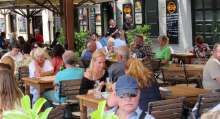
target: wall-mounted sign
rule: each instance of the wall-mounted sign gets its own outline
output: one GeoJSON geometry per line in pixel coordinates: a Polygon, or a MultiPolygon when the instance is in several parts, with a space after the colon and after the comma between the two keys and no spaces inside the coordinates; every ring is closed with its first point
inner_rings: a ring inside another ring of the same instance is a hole
{"type": "Polygon", "coordinates": [[[142,24],[142,13],[135,13],[135,24],[142,24]]]}
{"type": "Polygon", "coordinates": [[[136,0],[135,5],[135,12],[142,12],[142,5],[140,0],[136,0]]]}
{"type": "Polygon", "coordinates": [[[172,44],[178,44],[179,42],[179,37],[178,39],[179,35],[178,30],[179,24],[178,26],[179,17],[177,0],[166,0],[166,20],[167,24],[166,22],[167,28],[167,36],[168,36],[170,40],[169,43],[172,44]]]}
{"type": "Polygon", "coordinates": [[[142,0],[135,0],[135,5],[134,3],[135,7],[134,6],[135,10],[135,15],[134,20],[135,18],[135,24],[137,25],[141,25],[143,21],[143,17],[142,13],[143,15],[142,10],[142,3],[143,5],[142,0]]]}
{"type": "Polygon", "coordinates": [[[130,3],[126,3],[128,4],[123,4],[123,28],[126,30],[131,29],[133,26],[133,13],[132,4],[130,3]]]}

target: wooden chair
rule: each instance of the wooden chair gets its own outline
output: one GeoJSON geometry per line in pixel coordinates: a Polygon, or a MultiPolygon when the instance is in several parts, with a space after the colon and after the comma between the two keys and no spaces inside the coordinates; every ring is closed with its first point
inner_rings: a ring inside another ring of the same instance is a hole
{"type": "Polygon", "coordinates": [[[218,103],[219,105],[220,99],[220,92],[214,92],[212,93],[208,93],[199,95],[196,106],[197,110],[196,113],[197,117],[200,117],[202,113],[206,112],[217,105],[218,103]]]}
{"type": "Polygon", "coordinates": [[[24,90],[25,86],[24,88],[24,82],[22,80],[23,77],[29,77],[29,68],[26,66],[22,66],[24,67],[19,67],[18,70],[18,75],[17,80],[18,78],[18,84],[21,89],[24,90]]]}
{"type": "Polygon", "coordinates": [[[173,70],[172,72],[165,70],[167,69],[162,69],[163,80],[169,84],[173,85],[178,84],[188,84],[186,85],[193,83],[197,84],[197,87],[202,87],[201,77],[200,76],[190,75],[189,74],[186,68],[186,64],[182,63],[184,64],[178,64],[181,66],[177,67],[176,66],[177,70],[174,72],[173,70]]]}
{"type": "Polygon", "coordinates": [[[203,58],[192,58],[192,64],[205,64],[208,60],[209,59],[203,58]]]}
{"type": "Polygon", "coordinates": [[[77,103],[78,103],[78,99],[76,99],[76,96],[77,94],[78,96],[80,87],[81,79],[76,79],[78,80],[66,80],[60,81],[59,90],[59,98],[62,99],[60,98],[65,97],[67,98],[66,102],[77,103]]]}
{"type": "Polygon", "coordinates": [[[76,79],[78,80],[66,80],[60,81],[59,89],[59,93],[60,103],[58,103],[62,105],[63,104],[64,104],[66,108],[66,112],[65,115],[69,115],[68,117],[70,116],[76,118],[80,117],[78,116],[80,115],[75,115],[80,113],[76,112],[71,112],[73,111],[70,107],[74,108],[73,104],[74,105],[76,105],[78,107],[79,102],[77,98],[76,100],[76,95],[80,94],[79,93],[80,86],[81,82],[81,79],[76,79]],[[63,103],[62,104],[61,103],[61,99],[62,97],[66,97],[67,100],[63,103]]]}
{"type": "Polygon", "coordinates": [[[152,70],[154,78],[157,80],[161,79],[159,77],[161,73],[161,68],[160,70],[161,64],[161,60],[159,59],[151,59],[150,64],[150,69],[152,70]]]}
{"type": "Polygon", "coordinates": [[[151,102],[148,104],[148,113],[152,115],[157,119],[181,119],[182,117],[183,107],[183,103],[184,97],[180,97],[180,98],[164,100],[157,101],[151,102]]]}
{"type": "Polygon", "coordinates": [[[48,117],[48,119],[63,119],[64,118],[64,114],[65,106],[64,106],[60,105],[62,106],[58,106],[53,109],[52,110],[49,114],[48,117]]]}

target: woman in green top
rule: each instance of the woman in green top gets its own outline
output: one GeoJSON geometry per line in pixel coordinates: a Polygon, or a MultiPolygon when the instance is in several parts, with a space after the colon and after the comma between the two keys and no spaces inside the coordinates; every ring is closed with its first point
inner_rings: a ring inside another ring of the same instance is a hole
{"type": "Polygon", "coordinates": [[[167,36],[159,36],[158,38],[159,42],[160,48],[159,48],[156,50],[154,58],[159,59],[160,59],[162,64],[167,64],[171,57],[171,51],[169,45],[168,47],[169,39],[167,36]]]}

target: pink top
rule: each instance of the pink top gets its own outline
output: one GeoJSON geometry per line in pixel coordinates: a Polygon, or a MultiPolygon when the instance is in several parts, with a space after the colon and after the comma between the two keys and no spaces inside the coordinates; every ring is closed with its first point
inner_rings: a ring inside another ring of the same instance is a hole
{"type": "Polygon", "coordinates": [[[62,58],[58,57],[53,57],[52,59],[52,63],[54,67],[54,74],[55,74],[59,71],[61,66],[63,65],[63,61],[62,58]]]}

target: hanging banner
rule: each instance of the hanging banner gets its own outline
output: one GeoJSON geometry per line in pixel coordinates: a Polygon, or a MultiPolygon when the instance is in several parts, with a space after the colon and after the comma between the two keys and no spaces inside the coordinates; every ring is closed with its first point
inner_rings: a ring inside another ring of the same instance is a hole
{"type": "Polygon", "coordinates": [[[169,43],[172,44],[178,44],[179,42],[179,35],[178,30],[179,24],[178,26],[179,17],[177,0],[166,0],[166,18],[167,32],[167,36],[168,36],[170,40],[169,43]]]}
{"type": "Polygon", "coordinates": [[[141,0],[135,0],[135,8],[134,6],[135,10],[135,15],[134,20],[135,18],[135,24],[137,25],[141,25],[143,22],[143,20],[142,16],[143,18],[142,13],[142,4],[143,4],[141,0]]]}
{"type": "Polygon", "coordinates": [[[133,13],[132,4],[130,3],[126,3],[128,4],[123,4],[123,26],[124,30],[128,30],[132,28],[133,26],[133,13]],[[126,25],[126,29],[125,27],[126,25]]]}

